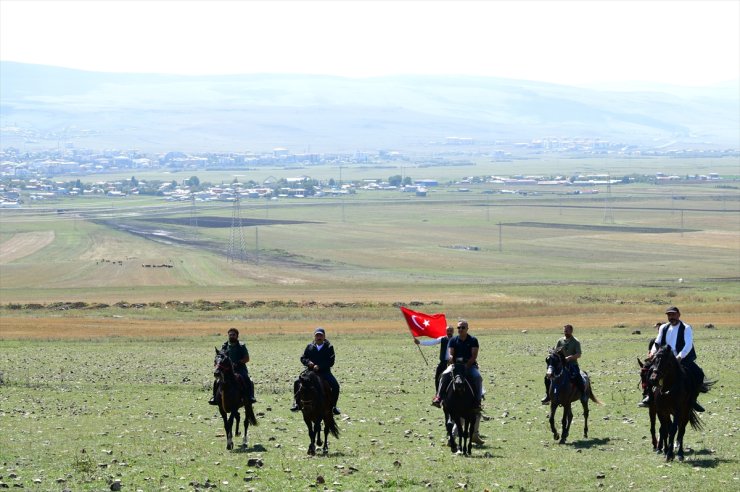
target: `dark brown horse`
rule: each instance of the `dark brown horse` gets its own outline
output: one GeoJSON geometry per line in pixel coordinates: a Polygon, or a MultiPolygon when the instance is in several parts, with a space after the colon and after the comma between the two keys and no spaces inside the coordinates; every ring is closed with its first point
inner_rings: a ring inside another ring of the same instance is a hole
{"type": "Polygon", "coordinates": [[[323,455],[328,453],[328,434],[331,433],[335,438],[339,438],[339,431],[332,412],[333,400],[329,383],[321,378],[316,372],[306,369],[299,377],[299,381],[297,398],[300,404],[303,417],[309,431],[310,443],[308,450],[308,455],[316,455],[316,446],[322,446],[321,427],[323,421],[324,427],[323,455]]]}
{"type": "Polygon", "coordinates": [[[248,440],[248,428],[250,424],[256,426],[257,422],[251,402],[245,397],[245,393],[240,382],[237,378],[231,361],[225,351],[219,351],[216,347],[216,354],[214,362],[214,376],[220,381],[216,394],[216,399],[218,403],[218,408],[223,420],[227,441],[227,451],[234,448],[232,431],[234,422],[236,420],[236,437],[240,434],[239,428],[240,422],[239,408],[245,407],[244,431],[242,447],[246,449],[248,440]]]}
{"type": "Polygon", "coordinates": [[[583,408],[584,420],[584,438],[588,438],[588,419],[589,413],[588,402],[589,398],[597,404],[602,404],[593,394],[590,382],[587,373],[581,371],[581,375],[584,379],[585,388],[583,393],[570,378],[570,372],[566,366],[565,356],[561,350],[551,350],[546,360],[547,364],[546,376],[550,381],[549,391],[550,401],[550,409],[549,422],[554,439],[559,440],[559,444],[565,444],[573,417],[571,403],[580,400],[583,408]],[[554,420],[558,405],[563,407],[562,432],[560,436],[555,427],[554,420]]]}
{"type": "Polygon", "coordinates": [[[478,415],[479,409],[474,409],[474,389],[465,376],[465,364],[455,364],[453,368],[452,379],[447,388],[442,388],[443,406],[445,413],[449,440],[448,441],[452,451],[468,456],[472,454],[472,437],[473,427],[478,415]],[[457,444],[453,435],[453,426],[448,424],[448,420],[452,422],[457,432],[457,444]]]}
{"type": "MultiPolygon", "coordinates": [[[[650,428],[653,450],[662,454],[665,442],[662,435],[660,436],[660,440],[656,438],[656,422],[657,410],[655,404],[655,399],[651,398],[648,410],[649,412],[650,428]]],[[[641,379],[640,386],[643,390],[647,389],[650,383],[649,379],[651,372],[651,365],[648,364],[648,360],[644,364],[638,357],[637,362],[641,368],[641,379]]]]}
{"type": "Polygon", "coordinates": [[[660,423],[660,438],[665,444],[664,452],[666,461],[672,461],[674,457],[674,441],[677,441],[678,447],[677,453],[679,461],[684,460],[683,439],[687,423],[696,430],[702,430],[702,423],[694,408],[694,404],[699,392],[707,392],[715,382],[704,380],[698,388],[692,376],[687,370],[676,358],[670,346],[665,345],[655,353],[651,370],[650,382],[653,387],[653,397],[654,403],[660,423]]]}

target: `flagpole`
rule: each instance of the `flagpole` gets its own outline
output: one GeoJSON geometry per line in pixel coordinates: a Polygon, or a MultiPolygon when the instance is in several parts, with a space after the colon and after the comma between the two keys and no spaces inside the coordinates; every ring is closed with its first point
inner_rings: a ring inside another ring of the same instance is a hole
{"type": "MultiPolygon", "coordinates": [[[[429,365],[427,360],[424,355],[422,350],[421,349],[419,344],[416,344],[417,347],[424,361],[427,366],[429,365]]],[[[410,336],[411,334],[413,340],[415,338],[409,327],[410,336]]]]}

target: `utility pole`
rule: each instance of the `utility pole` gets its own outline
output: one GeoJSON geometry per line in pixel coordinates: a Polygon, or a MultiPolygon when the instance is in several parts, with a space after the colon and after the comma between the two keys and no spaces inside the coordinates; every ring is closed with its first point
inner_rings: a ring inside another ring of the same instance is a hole
{"type": "Polygon", "coordinates": [[[228,261],[235,262],[235,261],[244,262],[246,259],[246,243],[244,237],[242,223],[240,201],[240,196],[237,191],[232,212],[232,220],[227,255],[228,261]]]}
{"type": "Polygon", "coordinates": [[[611,183],[610,174],[607,177],[607,190],[604,202],[604,215],[603,222],[609,224],[613,224],[614,220],[613,213],[611,205],[611,183]]]}

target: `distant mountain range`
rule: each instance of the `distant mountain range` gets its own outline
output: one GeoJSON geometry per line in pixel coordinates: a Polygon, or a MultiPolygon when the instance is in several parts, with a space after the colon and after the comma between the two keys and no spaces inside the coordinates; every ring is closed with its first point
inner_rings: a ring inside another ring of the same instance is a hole
{"type": "Polygon", "coordinates": [[[158,152],[181,151],[264,151],[283,146],[294,152],[339,152],[380,149],[410,151],[435,148],[449,137],[470,137],[481,149],[548,137],[598,139],[640,146],[715,149],[740,148],[740,81],[709,88],[654,87],[649,90],[601,90],[496,78],[451,76],[399,76],[355,79],[329,76],[263,74],[211,76],[191,76],[101,73],[0,61],[0,122],[3,147],[46,148],[62,144],[96,149],[115,148],[158,152]]]}

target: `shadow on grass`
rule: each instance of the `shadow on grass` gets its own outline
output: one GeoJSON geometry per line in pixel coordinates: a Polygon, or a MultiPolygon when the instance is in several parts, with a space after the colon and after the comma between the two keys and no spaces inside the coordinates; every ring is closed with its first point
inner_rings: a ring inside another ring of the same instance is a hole
{"type": "Polygon", "coordinates": [[[586,439],[572,442],[571,445],[576,448],[585,448],[587,449],[596,446],[600,446],[608,444],[610,442],[610,438],[589,438],[591,439],[586,439]]]}
{"type": "Polygon", "coordinates": [[[251,447],[244,447],[240,445],[234,447],[233,452],[237,453],[260,452],[264,452],[268,450],[261,444],[257,444],[251,447]]]}
{"type": "Polygon", "coordinates": [[[703,468],[715,468],[721,464],[733,463],[737,463],[738,459],[730,459],[717,457],[711,450],[706,449],[687,451],[685,455],[685,463],[694,467],[703,468]]]}

